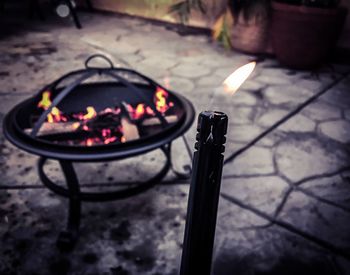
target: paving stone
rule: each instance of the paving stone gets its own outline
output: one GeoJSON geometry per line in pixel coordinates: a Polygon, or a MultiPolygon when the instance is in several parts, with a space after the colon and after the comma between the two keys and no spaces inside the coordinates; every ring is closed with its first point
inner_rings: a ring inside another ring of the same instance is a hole
{"type": "Polygon", "coordinates": [[[155,80],[160,83],[164,81],[168,77],[170,73],[169,70],[160,70],[154,67],[146,65],[147,64],[138,63],[138,64],[134,66],[135,70],[141,72],[148,77],[155,80]]]}
{"type": "Polygon", "coordinates": [[[237,113],[236,110],[236,106],[255,106],[257,103],[257,98],[252,94],[246,91],[239,91],[233,94],[230,92],[226,91],[224,87],[220,85],[220,87],[214,89],[213,92],[213,97],[214,97],[211,103],[215,106],[218,106],[218,108],[222,108],[226,106],[231,109],[235,108],[234,109],[235,114],[237,113]]]}
{"type": "MultiPolygon", "coordinates": [[[[102,204],[84,205],[85,215],[82,221],[82,232],[79,244],[74,252],[70,254],[68,267],[69,271],[80,270],[84,263],[81,259],[83,251],[89,251],[96,255],[98,260],[98,266],[84,264],[87,270],[96,267],[99,273],[109,273],[111,268],[121,266],[133,274],[150,274],[154,273],[167,274],[176,273],[178,268],[177,264],[181,256],[181,245],[184,227],[184,221],[187,191],[181,187],[166,186],[142,195],[137,199],[137,203],[132,206],[127,200],[102,204]],[[179,207],[179,203],[176,199],[177,195],[183,198],[183,205],[179,207]],[[165,234],[156,233],[164,230],[165,234]],[[161,192],[165,195],[158,196],[161,192]]],[[[21,264],[17,266],[17,271],[23,274],[32,273],[39,268],[44,274],[51,266],[57,266],[57,261],[60,261],[62,257],[55,248],[54,241],[57,234],[64,224],[64,207],[53,206],[48,208],[38,204],[34,205],[32,201],[28,206],[31,217],[26,224],[23,219],[18,224],[27,227],[25,232],[12,229],[10,236],[2,243],[2,249],[10,249],[13,243],[18,243],[22,240],[28,240],[29,244],[22,249],[27,253],[21,259],[21,264]],[[46,219],[46,226],[37,223],[38,219],[46,219]],[[40,236],[39,232],[49,232],[44,235],[40,236]],[[31,222],[35,223],[30,226],[31,222]]],[[[29,196],[34,196],[41,190],[33,190],[29,192],[21,192],[18,199],[24,199],[29,196]]],[[[18,215],[25,210],[25,204],[18,204],[15,211],[18,215]]],[[[2,256],[2,261],[12,262],[11,255],[2,256]]]]}
{"type": "Polygon", "coordinates": [[[199,65],[185,63],[177,66],[171,70],[173,74],[180,76],[190,78],[194,78],[207,75],[210,73],[210,69],[199,65]]]}
{"type": "Polygon", "coordinates": [[[241,105],[254,106],[256,105],[258,100],[257,99],[255,96],[250,93],[243,91],[239,91],[233,96],[232,101],[234,105],[241,105]]]}
{"type": "Polygon", "coordinates": [[[254,92],[259,91],[265,88],[266,86],[266,85],[259,82],[255,81],[255,79],[253,79],[249,78],[248,80],[244,82],[240,88],[240,90],[245,90],[254,92]]]}
{"type": "Polygon", "coordinates": [[[297,114],[282,125],[278,128],[279,130],[287,132],[310,132],[314,131],[316,127],[316,123],[310,119],[303,115],[299,114],[297,114]]]}
{"type": "Polygon", "coordinates": [[[319,125],[319,126],[321,133],[325,135],[330,138],[343,143],[349,143],[350,141],[350,124],[348,121],[342,120],[337,120],[335,121],[324,122],[319,125]]]}
{"type": "Polygon", "coordinates": [[[349,249],[349,239],[350,237],[348,233],[350,229],[348,221],[350,217],[350,213],[344,212],[344,211],[323,203],[311,198],[300,192],[293,192],[290,196],[280,215],[280,219],[293,225],[293,226],[333,245],[345,249],[349,249]]]}
{"type": "Polygon", "coordinates": [[[15,185],[31,185],[40,184],[39,178],[38,178],[36,165],[37,163],[37,157],[31,154],[26,153],[16,148],[7,141],[2,144],[1,151],[1,155],[0,162],[1,164],[0,169],[1,173],[0,178],[1,184],[12,186],[15,185]]]}
{"type": "Polygon", "coordinates": [[[271,126],[282,118],[289,113],[288,112],[288,111],[280,109],[271,109],[269,110],[257,118],[257,124],[258,124],[262,126],[267,127],[271,126]]]}
{"type": "Polygon", "coordinates": [[[347,109],[350,104],[350,95],[348,87],[344,87],[343,85],[338,85],[332,89],[322,96],[321,100],[339,107],[347,109]]]}
{"type": "Polygon", "coordinates": [[[324,87],[328,84],[328,82],[326,83],[323,82],[314,77],[309,77],[307,78],[301,78],[296,81],[292,84],[294,85],[301,88],[310,90],[311,91],[318,92],[324,87]]]}
{"type": "Polygon", "coordinates": [[[152,67],[156,70],[163,70],[168,69],[174,66],[177,62],[177,60],[171,59],[155,58],[151,58],[153,59],[146,59],[140,62],[138,65],[143,65],[147,66],[152,67]]]}
{"type": "Polygon", "coordinates": [[[193,81],[190,80],[186,78],[173,76],[168,76],[170,77],[166,77],[163,81],[163,85],[168,86],[169,86],[170,89],[180,93],[188,95],[186,94],[192,93],[196,94],[201,92],[201,89],[195,89],[195,85],[194,85],[193,81]]]}
{"type": "MultiPolygon", "coordinates": [[[[180,63],[188,63],[202,65],[200,66],[207,67],[200,64],[203,60],[203,56],[211,60],[215,60],[216,55],[213,55],[212,49],[208,48],[208,44],[206,43],[202,43],[198,41],[196,44],[192,44],[192,47],[187,48],[179,50],[176,51],[177,61],[180,63]]],[[[196,38],[198,39],[201,37],[199,36],[196,38]]],[[[202,38],[206,39],[206,36],[202,38]]]]}
{"type": "Polygon", "coordinates": [[[348,111],[345,111],[345,118],[348,120],[350,120],[350,110],[346,110],[348,111]]]}
{"type": "Polygon", "coordinates": [[[338,108],[331,105],[322,103],[321,101],[317,101],[317,102],[311,104],[304,109],[302,113],[309,118],[314,120],[317,121],[324,121],[329,120],[336,119],[341,117],[341,109],[338,108]]]}
{"type": "Polygon", "coordinates": [[[279,144],[275,150],[275,156],[276,162],[279,172],[293,182],[312,176],[319,175],[335,171],[348,163],[348,157],[344,151],[340,148],[333,148],[313,137],[294,139],[286,139],[279,144]]]}
{"type": "Polygon", "coordinates": [[[98,33],[93,35],[83,36],[81,38],[82,42],[89,44],[89,45],[104,49],[106,45],[107,42],[109,46],[109,50],[114,53],[121,54],[129,54],[134,53],[141,48],[140,47],[140,46],[136,44],[132,44],[127,41],[126,39],[122,41],[116,41],[116,39],[112,37],[110,37],[104,34],[100,34],[98,33]]]}
{"type": "Polygon", "coordinates": [[[208,75],[203,77],[202,77],[197,81],[197,85],[200,86],[217,87],[221,86],[223,81],[221,81],[223,80],[215,75],[208,75]]]}
{"type": "Polygon", "coordinates": [[[328,255],[327,251],[323,251],[317,247],[308,243],[302,238],[281,229],[275,227],[271,227],[263,230],[256,229],[244,230],[232,230],[230,235],[220,241],[220,244],[214,254],[213,274],[240,274],[244,275],[263,274],[303,274],[303,272],[310,272],[306,274],[336,274],[333,268],[334,264],[328,255]]]}
{"type": "Polygon", "coordinates": [[[235,125],[230,127],[230,135],[228,136],[227,137],[229,141],[231,141],[246,142],[246,143],[252,140],[262,132],[262,128],[258,126],[254,125],[235,125]]]}
{"type": "Polygon", "coordinates": [[[320,198],[327,200],[336,204],[344,207],[344,209],[349,209],[350,213],[350,192],[349,179],[340,175],[333,176],[326,176],[322,177],[312,180],[306,182],[300,185],[300,188],[307,191],[307,194],[311,193],[320,198]]]}
{"type": "MultiPolygon", "coordinates": [[[[265,148],[253,147],[251,149],[245,152],[234,160],[229,164],[224,167],[224,175],[241,175],[239,176],[246,175],[263,175],[270,174],[275,172],[273,161],[273,156],[271,150],[265,148]]],[[[227,151],[230,151],[228,147],[227,151]]],[[[231,143],[227,145],[232,145],[231,143]]]]}
{"type": "Polygon", "coordinates": [[[238,107],[230,106],[230,104],[227,105],[229,106],[223,106],[221,107],[219,103],[218,105],[214,106],[216,110],[221,110],[227,114],[229,118],[229,121],[230,125],[241,125],[248,124],[252,122],[253,114],[254,110],[250,107],[238,107]]]}
{"type": "Polygon", "coordinates": [[[256,144],[256,146],[268,147],[272,148],[282,140],[286,138],[289,134],[288,132],[276,131],[269,134],[263,138],[259,140],[256,144]]]}
{"type": "MultiPolygon", "coordinates": [[[[237,243],[241,243],[244,239],[243,235],[238,232],[243,230],[248,234],[245,228],[252,228],[266,225],[268,222],[264,219],[256,215],[250,211],[242,208],[235,204],[229,201],[222,196],[220,196],[218,209],[217,224],[216,228],[215,245],[215,249],[218,253],[227,238],[237,239],[236,240],[237,243]]],[[[222,190],[228,181],[226,180],[222,182],[222,190]]],[[[232,182],[227,184],[234,184],[232,182]]],[[[224,192],[220,193],[224,195],[224,192]]]]}
{"type": "Polygon", "coordinates": [[[225,77],[227,72],[229,74],[239,67],[250,62],[249,57],[250,56],[234,53],[230,53],[222,49],[214,49],[215,45],[212,45],[212,47],[213,55],[208,57],[203,58],[201,62],[199,63],[207,67],[213,68],[217,68],[222,69],[220,68],[226,67],[225,72],[224,70],[224,75],[220,74],[220,76],[225,77]]]}
{"type": "Polygon", "coordinates": [[[30,97],[28,96],[30,95],[22,95],[10,94],[9,94],[1,96],[0,94],[1,99],[0,104],[0,109],[3,114],[5,114],[9,112],[13,107],[22,101],[30,97]]]}
{"type": "Polygon", "coordinates": [[[261,82],[261,83],[265,83],[269,85],[280,85],[292,84],[293,80],[293,77],[288,76],[285,71],[275,68],[277,69],[265,69],[267,68],[263,69],[261,73],[255,80],[261,82]]]}
{"type": "Polygon", "coordinates": [[[271,86],[264,90],[264,95],[270,103],[277,105],[283,105],[291,107],[292,106],[296,106],[305,101],[313,95],[313,92],[306,89],[299,88],[294,86],[271,86]]]}
{"type": "Polygon", "coordinates": [[[282,198],[282,196],[286,190],[289,186],[285,181],[280,178],[276,176],[260,176],[262,177],[236,178],[232,178],[224,179],[221,190],[225,194],[229,195],[238,199],[246,204],[254,207],[265,213],[271,214],[273,215],[282,198]]]}

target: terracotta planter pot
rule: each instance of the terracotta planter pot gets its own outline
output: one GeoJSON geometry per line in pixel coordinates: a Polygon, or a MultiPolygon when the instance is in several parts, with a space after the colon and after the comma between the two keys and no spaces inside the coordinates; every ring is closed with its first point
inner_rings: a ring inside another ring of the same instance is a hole
{"type": "Polygon", "coordinates": [[[236,20],[232,28],[230,37],[230,41],[233,48],[240,51],[251,54],[255,54],[266,53],[268,48],[269,28],[269,20],[268,16],[256,19],[254,17],[248,20],[244,19],[242,13],[236,20]]]}
{"type": "Polygon", "coordinates": [[[308,69],[316,67],[324,63],[335,46],[346,18],[347,12],[346,8],[328,9],[289,5],[275,2],[272,2],[272,22],[271,31],[272,45],[277,58],[281,63],[289,67],[301,69],[308,69]]]}

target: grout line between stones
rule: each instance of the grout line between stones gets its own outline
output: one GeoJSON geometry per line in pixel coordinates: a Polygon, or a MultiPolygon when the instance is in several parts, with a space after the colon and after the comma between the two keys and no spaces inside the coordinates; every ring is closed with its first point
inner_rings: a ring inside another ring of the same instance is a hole
{"type": "Polygon", "coordinates": [[[234,204],[244,209],[249,211],[262,218],[268,221],[273,225],[276,225],[305,239],[331,252],[340,256],[349,261],[350,261],[350,253],[347,251],[334,245],[307,232],[301,230],[297,228],[291,224],[277,219],[259,210],[254,207],[250,206],[239,200],[226,194],[221,193],[221,197],[234,204]]]}
{"type": "Polygon", "coordinates": [[[288,121],[313,102],[332,88],[338,84],[343,80],[349,76],[350,72],[349,70],[348,72],[344,74],[340,77],[334,81],[333,81],[314,95],[310,97],[305,101],[293,110],[279,120],[252,140],[247,144],[226,158],[224,163],[226,164],[234,160],[236,157],[252,147],[253,146],[259,141],[272,132],[280,126],[288,121]]]}

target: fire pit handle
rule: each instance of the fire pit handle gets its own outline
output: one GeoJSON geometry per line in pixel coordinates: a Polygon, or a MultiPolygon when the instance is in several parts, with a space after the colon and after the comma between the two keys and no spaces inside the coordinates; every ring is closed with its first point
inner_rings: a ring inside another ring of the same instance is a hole
{"type": "Polygon", "coordinates": [[[109,58],[104,55],[100,54],[94,54],[87,58],[84,64],[85,64],[86,69],[102,69],[99,67],[89,66],[89,62],[92,60],[96,58],[100,58],[104,60],[109,64],[111,69],[115,68],[114,67],[113,63],[109,58]]]}

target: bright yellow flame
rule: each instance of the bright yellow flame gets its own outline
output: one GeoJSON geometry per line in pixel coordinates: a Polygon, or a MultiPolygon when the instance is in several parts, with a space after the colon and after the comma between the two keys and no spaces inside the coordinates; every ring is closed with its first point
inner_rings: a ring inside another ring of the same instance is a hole
{"type": "Polygon", "coordinates": [[[251,62],[247,64],[242,66],[236,70],[228,77],[227,77],[223,83],[225,91],[229,92],[233,95],[240,87],[243,84],[253,71],[256,65],[256,62],[251,62]]]}
{"type": "Polygon", "coordinates": [[[50,107],[51,103],[52,103],[50,99],[51,93],[50,91],[47,91],[43,92],[42,96],[42,100],[39,102],[37,106],[46,110],[47,109],[50,107]]]}
{"type": "Polygon", "coordinates": [[[60,111],[57,107],[53,107],[50,113],[50,114],[47,115],[47,119],[49,123],[52,123],[56,121],[60,121],[60,111]]]}
{"type": "Polygon", "coordinates": [[[97,114],[94,108],[90,106],[89,106],[86,108],[87,112],[83,117],[84,120],[87,120],[95,117],[97,114]]]}

